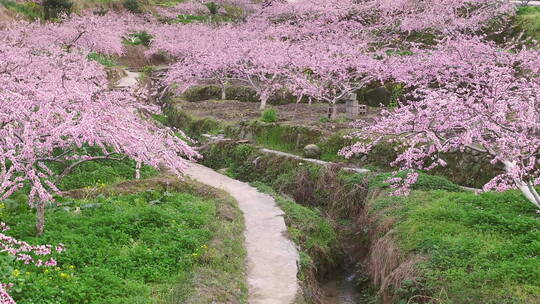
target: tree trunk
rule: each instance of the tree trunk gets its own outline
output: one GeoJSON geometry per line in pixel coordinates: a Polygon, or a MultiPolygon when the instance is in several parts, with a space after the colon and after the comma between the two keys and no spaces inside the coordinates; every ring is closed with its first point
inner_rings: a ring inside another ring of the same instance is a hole
{"type": "Polygon", "coordinates": [[[38,202],[36,206],[36,232],[37,236],[39,236],[43,235],[44,231],[45,221],[45,203],[43,202],[38,202]]]}
{"type": "MultiPolygon", "coordinates": [[[[531,182],[526,182],[522,180],[518,179],[514,179],[514,182],[518,188],[526,198],[538,208],[540,209],[540,195],[539,195],[531,182]]],[[[508,161],[504,161],[505,168],[507,172],[509,172],[516,166],[514,162],[508,161]]]]}
{"type": "Polygon", "coordinates": [[[536,190],[533,186],[522,181],[516,181],[516,184],[518,188],[526,198],[538,208],[540,209],[540,198],[536,190]]]}
{"type": "Polygon", "coordinates": [[[261,96],[260,101],[261,101],[259,109],[262,110],[264,110],[268,99],[269,98],[265,96],[261,96]]]}
{"type": "Polygon", "coordinates": [[[226,100],[226,89],[224,85],[221,85],[221,100],[226,100]]]}
{"type": "Polygon", "coordinates": [[[135,179],[138,180],[140,179],[140,173],[141,163],[139,162],[136,163],[135,175],[135,179]]]}
{"type": "Polygon", "coordinates": [[[335,103],[331,103],[333,104],[329,104],[328,111],[328,118],[331,120],[336,120],[337,116],[337,107],[335,103]]]}

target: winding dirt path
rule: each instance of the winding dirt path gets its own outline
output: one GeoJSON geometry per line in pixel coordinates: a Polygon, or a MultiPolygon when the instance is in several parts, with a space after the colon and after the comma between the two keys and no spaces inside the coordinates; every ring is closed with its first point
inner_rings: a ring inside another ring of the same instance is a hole
{"type": "Polygon", "coordinates": [[[298,291],[297,270],[298,253],[294,245],[286,236],[286,226],[282,216],[283,212],[279,209],[271,196],[261,193],[247,184],[230,178],[204,166],[193,164],[187,171],[187,175],[200,182],[227,192],[237,200],[240,208],[244,213],[246,228],[245,232],[247,256],[247,278],[250,304],[289,304],[293,302],[298,291]]]}

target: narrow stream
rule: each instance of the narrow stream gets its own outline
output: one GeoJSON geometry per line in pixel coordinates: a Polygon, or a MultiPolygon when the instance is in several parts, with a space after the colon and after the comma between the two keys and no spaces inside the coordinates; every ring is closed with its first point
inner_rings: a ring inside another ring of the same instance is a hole
{"type": "Polygon", "coordinates": [[[322,304],[367,304],[374,303],[375,295],[366,285],[366,281],[367,277],[358,263],[361,258],[361,253],[364,249],[352,244],[357,244],[357,240],[353,238],[347,238],[341,242],[344,246],[344,259],[340,267],[336,269],[327,276],[327,280],[321,283],[320,287],[323,294],[322,304]]]}
{"type": "Polygon", "coordinates": [[[324,294],[323,304],[360,304],[362,298],[357,288],[356,280],[357,278],[357,273],[351,260],[350,262],[345,264],[341,269],[336,270],[336,273],[331,276],[321,287],[324,294]]]}

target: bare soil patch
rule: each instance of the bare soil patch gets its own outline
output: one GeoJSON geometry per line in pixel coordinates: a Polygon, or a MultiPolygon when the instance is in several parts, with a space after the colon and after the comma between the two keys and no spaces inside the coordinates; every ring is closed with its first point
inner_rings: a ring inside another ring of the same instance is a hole
{"type": "MultiPolygon", "coordinates": [[[[336,121],[327,121],[328,105],[321,103],[308,104],[304,103],[295,104],[273,105],[268,106],[268,109],[274,109],[278,111],[279,123],[284,123],[305,126],[319,130],[329,135],[341,130],[352,129],[350,124],[353,120],[345,118],[345,104],[337,104],[339,117],[336,121]]],[[[261,110],[258,109],[259,104],[250,102],[242,102],[234,100],[210,100],[193,102],[177,99],[174,104],[181,107],[181,109],[198,117],[207,117],[226,122],[233,123],[258,119],[261,117],[261,110]]],[[[381,113],[379,108],[368,107],[367,114],[358,117],[359,120],[373,121],[374,117],[381,113]]]]}

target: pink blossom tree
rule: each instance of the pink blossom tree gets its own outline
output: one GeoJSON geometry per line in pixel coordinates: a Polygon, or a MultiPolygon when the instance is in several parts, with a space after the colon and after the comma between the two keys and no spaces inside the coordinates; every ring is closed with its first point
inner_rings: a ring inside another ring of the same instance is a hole
{"type": "Polygon", "coordinates": [[[283,87],[287,74],[287,69],[290,65],[290,56],[287,51],[291,44],[266,37],[263,32],[247,30],[233,25],[224,26],[216,29],[202,25],[190,26],[171,26],[156,35],[167,42],[157,42],[149,53],[164,51],[176,58],[177,63],[173,65],[169,71],[167,80],[170,84],[178,82],[180,91],[187,89],[191,85],[204,81],[212,81],[218,83],[222,90],[222,97],[224,97],[226,83],[231,80],[241,81],[252,87],[258,95],[261,101],[261,109],[264,109],[268,99],[278,90],[283,87]]]}
{"type": "Polygon", "coordinates": [[[434,44],[441,38],[458,34],[480,34],[497,32],[511,24],[510,19],[515,13],[515,5],[507,1],[475,0],[428,0],[424,1],[410,0],[370,0],[360,1],[298,0],[291,3],[275,1],[247,19],[255,27],[266,28],[270,25],[273,31],[292,40],[304,40],[323,35],[328,36],[342,37],[346,36],[368,42],[373,46],[379,48],[391,47],[396,48],[407,48],[416,44],[434,44]]]}
{"type": "Polygon", "coordinates": [[[309,96],[318,100],[328,103],[330,118],[335,120],[337,116],[336,103],[341,99],[346,97],[358,90],[375,81],[382,81],[384,77],[385,66],[373,58],[372,54],[362,50],[362,42],[350,39],[343,38],[339,40],[315,40],[302,44],[295,53],[293,64],[295,72],[290,75],[290,86],[297,96],[309,96]]]}
{"type": "Polygon", "coordinates": [[[21,21],[9,25],[2,31],[6,35],[4,39],[9,40],[13,44],[21,44],[38,49],[46,49],[51,46],[57,46],[62,47],[68,50],[75,48],[89,50],[111,55],[120,55],[124,53],[124,47],[121,40],[130,33],[136,31],[144,24],[144,20],[137,16],[130,14],[124,15],[110,12],[103,16],[100,16],[87,13],[80,16],[76,15],[64,19],[60,22],[49,22],[45,23],[35,22],[30,23],[21,21]]]}
{"type": "Polygon", "coordinates": [[[86,52],[74,49],[71,53],[55,46],[39,49],[20,41],[13,45],[9,37],[0,33],[4,38],[0,47],[0,56],[4,59],[0,63],[0,146],[0,197],[5,199],[25,184],[30,186],[29,204],[37,209],[37,234],[43,233],[44,223],[45,203],[54,201],[53,194],[58,193],[57,182],[77,166],[88,161],[104,159],[120,159],[125,156],[155,167],[164,165],[179,176],[187,166],[187,159],[195,159],[198,155],[186,142],[175,136],[172,130],[155,125],[147,113],[157,111],[155,107],[142,103],[132,96],[130,91],[109,91],[105,72],[99,64],[86,60],[86,52]],[[63,172],[56,174],[47,165],[54,161],[64,166],[63,172]],[[86,151],[85,146],[101,147],[102,155],[93,155],[86,151]]]}
{"type": "Polygon", "coordinates": [[[358,153],[366,153],[375,145],[385,140],[398,144],[403,150],[392,164],[402,169],[415,169],[426,170],[446,165],[441,153],[470,150],[487,155],[493,164],[504,164],[505,171],[494,178],[484,186],[484,190],[505,190],[516,187],[534,204],[540,209],[540,198],[534,186],[540,184],[540,57],[537,50],[517,50],[500,48],[492,43],[483,42],[480,38],[459,38],[446,41],[433,50],[414,50],[415,55],[398,58],[389,58],[386,63],[392,65],[395,79],[410,86],[412,90],[410,97],[414,99],[403,103],[396,109],[386,109],[374,123],[367,124],[358,122],[354,125],[360,129],[355,135],[361,141],[342,150],[341,154],[349,158],[358,153]]]}
{"type": "Polygon", "coordinates": [[[239,41],[234,30],[229,26],[217,28],[210,28],[203,31],[198,31],[196,38],[187,50],[179,54],[175,52],[179,56],[176,63],[171,66],[167,75],[166,83],[170,85],[177,84],[179,92],[183,92],[189,87],[205,81],[216,83],[220,86],[221,92],[221,99],[226,99],[226,87],[228,83],[234,80],[238,80],[238,66],[243,56],[239,41]]]}
{"type": "Polygon", "coordinates": [[[260,100],[260,109],[265,109],[268,99],[277,91],[285,87],[289,69],[291,62],[291,56],[288,54],[290,45],[284,42],[275,40],[267,39],[264,37],[251,37],[251,39],[241,42],[242,59],[237,66],[237,75],[255,90],[260,100]]]}
{"type": "Polygon", "coordinates": [[[397,34],[424,34],[446,35],[458,33],[463,34],[480,34],[488,28],[492,30],[507,22],[509,17],[515,13],[515,5],[508,1],[474,0],[429,0],[425,1],[405,0],[390,1],[386,0],[372,0],[367,2],[366,8],[377,13],[380,18],[376,27],[380,29],[387,28],[386,34],[392,31],[397,34]]]}

